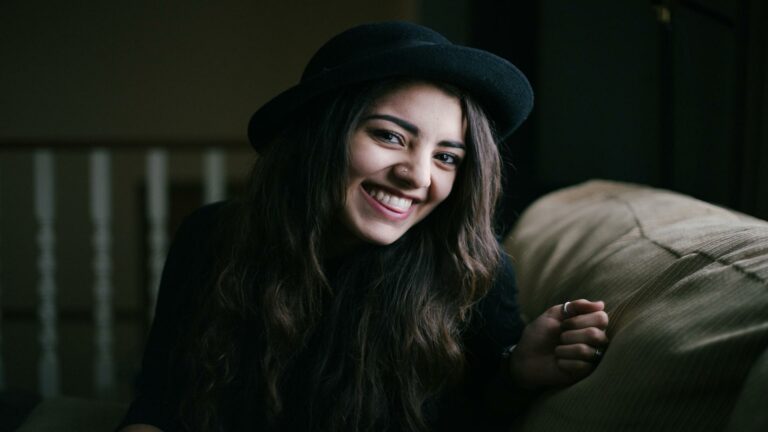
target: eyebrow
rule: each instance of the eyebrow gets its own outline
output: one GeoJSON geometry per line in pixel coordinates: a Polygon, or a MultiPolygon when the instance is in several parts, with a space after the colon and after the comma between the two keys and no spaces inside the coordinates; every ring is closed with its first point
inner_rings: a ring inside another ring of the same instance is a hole
{"type": "MultiPolygon", "coordinates": [[[[371,114],[363,118],[362,121],[377,119],[389,121],[396,124],[410,133],[417,136],[419,135],[419,128],[415,125],[401,118],[395,116],[384,114],[371,114]]],[[[443,140],[437,144],[442,147],[447,147],[465,150],[466,146],[462,142],[450,140],[443,140]]]]}

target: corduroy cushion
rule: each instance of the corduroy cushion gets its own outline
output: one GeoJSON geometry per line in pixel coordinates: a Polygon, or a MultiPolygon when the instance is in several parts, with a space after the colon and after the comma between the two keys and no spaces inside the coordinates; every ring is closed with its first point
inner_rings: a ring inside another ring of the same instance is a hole
{"type": "Polygon", "coordinates": [[[745,380],[751,370],[750,382],[766,382],[767,368],[755,362],[768,348],[768,224],[679,194],[632,185],[605,181],[594,181],[550,194],[536,202],[524,213],[505,244],[517,267],[522,308],[527,317],[535,317],[551,305],[578,298],[605,300],[611,321],[608,331],[611,343],[599,367],[589,377],[572,386],[543,394],[532,406],[520,426],[523,431],[722,430],[730,425],[765,424],[766,412],[755,410],[745,380]],[[730,419],[738,400],[740,419],[730,419]]]}

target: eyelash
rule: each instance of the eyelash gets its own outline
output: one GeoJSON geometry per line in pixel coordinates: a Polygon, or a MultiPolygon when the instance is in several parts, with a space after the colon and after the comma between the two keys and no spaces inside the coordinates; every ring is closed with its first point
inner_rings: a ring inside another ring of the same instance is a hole
{"type": "Polygon", "coordinates": [[[439,161],[446,164],[455,166],[459,165],[461,161],[460,157],[454,154],[450,153],[441,153],[435,156],[439,159],[439,161]],[[452,159],[453,160],[449,162],[445,160],[444,160],[444,156],[452,159]]]}
{"type": "MultiPolygon", "coordinates": [[[[370,132],[376,138],[390,144],[400,145],[400,146],[404,145],[404,138],[399,134],[389,130],[379,129],[375,129],[370,132]]],[[[451,153],[440,153],[436,155],[436,159],[442,163],[453,166],[458,166],[462,160],[458,155],[451,153]],[[444,160],[446,159],[450,159],[450,161],[444,160]]]]}
{"type": "Polygon", "coordinates": [[[391,144],[403,145],[404,141],[403,137],[399,134],[388,130],[373,130],[372,134],[378,139],[391,144]]]}

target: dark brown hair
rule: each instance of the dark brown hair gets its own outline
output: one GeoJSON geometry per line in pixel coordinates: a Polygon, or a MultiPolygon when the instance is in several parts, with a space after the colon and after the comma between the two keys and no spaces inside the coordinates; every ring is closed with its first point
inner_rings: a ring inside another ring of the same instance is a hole
{"type": "Polygon", "coordinates": [[[196,430],[218,430],[224,422],[223,398],[227,392],[240,391],[248,400],[265,405],[269,422],[277,429],[344,431],[384,430],[392,426],[404,430],[424,430],[428,427],[422,411],[424,402],[461,376],[464,364],[461,334],[474,304],[488,291],[496,272],[500,251],[492,229],[492,214],[499,192],[500,163],[490,124],[477,103],[452,86],[434,84],[460,99],[467,124],[467,152],[450,195],[427,217],[390,246],[364,246],[351,257],[330,262],[323,253],[345,197],[348,157],[346,144],[366,108],[379,97],[411,81],[395,80],[339,90],[336,94],[314,103],[295,117],[280,136],[264,148],[252,171],[248,195],[227,223],[228,236],[213,289],[203,297],[199,318],[184,351],[190,362],[191,395],[182,405],[181,417],[196,430]],[[294,423],[300,417],[307,423],[294,423]]]}

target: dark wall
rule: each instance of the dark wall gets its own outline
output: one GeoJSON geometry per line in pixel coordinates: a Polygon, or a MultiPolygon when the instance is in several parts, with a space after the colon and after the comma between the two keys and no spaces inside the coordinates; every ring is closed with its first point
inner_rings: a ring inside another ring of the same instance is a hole
{"type": "Polygon", "coordinates": [[[512,139],[510,156],[515,167],[508,170],[506,215],[513,215],[544,192],[597,177],[644,184],[675,190],[768,219],[768,144],[766,129],[766,31],[766,8],[756,0],[725,2],[703,1],[595,0],[576,2],[565,0],[545,0],[534,2],[483,0],[472,3],[470,43],[508,58],[529,76],[536,92],[536,106],[529,121],[512,139]]]}
{"type": "Polygon", "coordinates": [[[499,0],[474,1],[470,10],[471,27],[468,44],[487,50],[508,59],[527,76],[534,90],[535,97],[534,108],[529,117],[505,144],[502,153],[504,173],[504,195],[497,218],[499,231],[503,234],[509,230],[522,209],[543,192],[537,179],[536,162],[540,157],[539,153],[537,120],[539,115],[539,65],[538,34],[537,30],[540,20],[539,6],[534,2],[514,2],[499,0]]]}

